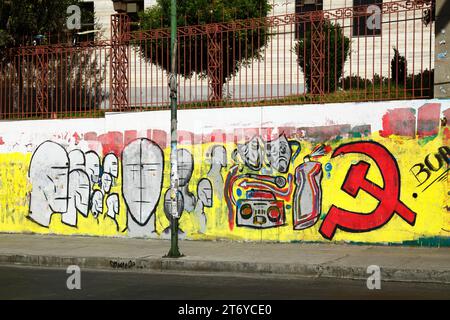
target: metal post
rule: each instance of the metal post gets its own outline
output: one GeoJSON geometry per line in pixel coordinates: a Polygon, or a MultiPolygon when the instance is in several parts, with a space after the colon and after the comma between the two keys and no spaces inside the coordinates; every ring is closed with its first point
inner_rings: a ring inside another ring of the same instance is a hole
{"type": "MultiPolygon", "coordinates": [[[[435,63],[434,72],[434,98],[450,98],[450,66],[446,57],[448,50],[450,50],[450,41],[446,38],[450,32],[450,1],[440,0],[436,0],[431,2],[430,15],[430,20],[428,26],[431,33],[433,22],[433,16],[435,10],[435,46],[434,65],[435,63]]],[[[431,47],[429,50],[430,59],[433,59],[431,47]]],[[[431,80],[424,77],[424,81],[431,80]]],[[[430,38],[430,46],[432,42],[430,38]]],[[[432,96],[430,91],[430,96],[432,96]]]]}
{"type": "Polygon", "coordinates": [[[171,212],[172,216],[171,221],[171,247],[167,257],[174,258],[180,257],[183,255],[179,252],[178,243],[178,225],[179,221],[178,208],[178,183],[177,160],[177,65],[176,61],[177,45],[177,33],[176,0],[171,0],[171,73],[169,79],[171,106],[171,172],[170,178],[171,184],[171,212]]]}

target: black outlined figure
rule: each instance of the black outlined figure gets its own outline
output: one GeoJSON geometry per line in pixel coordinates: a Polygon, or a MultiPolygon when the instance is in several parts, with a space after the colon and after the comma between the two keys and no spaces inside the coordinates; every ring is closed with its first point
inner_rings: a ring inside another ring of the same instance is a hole
{"type": "Polygon", "coordinates": [[[36,149],[31,159],[28,176],[32,185],[32,190],[30,196],[29,213],[28,218],[40,225],[45,227],[49,227],[51,219],[52,213],[67,213],[68,205],[69,165],[69,158],[65,149],[60,145],[51,141],[45,141],[36,149]]]}
{"type": "Polygon", "coordinates": [[[220,145],[217,145],[212,147],[210,154],[211,167],[207,175],[211,182],[212,182],[213,190],[214,195],[220,200],[222,200],[224,195],[223,191],[224,189],[224,180],[222,174],[222,169],[227,167],[228,162],[227,159],[227,152],[224,146],[220,145]]]}
{"type": "Polygon", "coordinates": [[[284,134],[275,139],[271,141],[267,141],[265,145],[265,152],[266,160],[269,166],[277,171],[281,173],[287,173],[292,159],[293,162],[300,152],[301,148],[299,142],[295,141],[289,141],[284,134]],[[298,146],[296,152],[292,156],[292,145],[298,146]]]}
{"type": "Polygon", "coordinates": [[[249,168],[254,171],[258,171],[262,168],[264,152],[263,147],[263,143],[260,137],[254,136],[251,140],[244,144],[237,144],[237,149],[233,152],[232,157],[235,162],[239,163],[243,163],[249,168]],[[239,160],[238,155],[240,158],[239,160]]]}
{"type": "Polygon", "coordinates": [[[110,191],[113,183],[113,177],[108,173],[103,173],[101,179],[101,188],[104,194],[109,194],[110,191]]]}
{"type": "Polygon", "coordinates": [[[178,168],[179,184],[179,189],[183,196],[184,202],[184,209],[188,212],[194,212],[196,200],[194,195],[189,190],[189,183],[192,176],[193,171],[194,167],[194,163],[192,154],[186,149],[177,149],[178,168]]]}
{"type": "Polygon", "coordinates": [[[130,235],[137,237],[156,236],[155,214],[156,208],[159,201],[162,189],[163,180],[164,160],[163,152],[157,144],[150,140],[145,138],[141,138],[133,141],[125,147],[122,153],[122,189],[123,195],[127,208],[127,228],[130,235]]]}
{"type": "Polygon", "coordinates": [[[86,165],[86,172],[90,178],[92,184],[98,184],[100,181],[100,159],[97,153],[93,151],[89,151],[85,153],[86,165]]]}
{"type": "Polygon", "coordinates": [[[69,193],[68,208],[67,212],[62,214],[62,222],[69,226],[76,227],[78,220],[78,212],[80,212],[83,216],[87,217],[89,212],[90,181],[88,175],[84,171],[80,170],[74,170],[69,173],[69,193]]]}
{"type": "Polygon", "coordinates": [[[119,225],[115,217],[119,214],[120,210],[120,204],[119,197],[117,193],[112,193],[107,197],[106,202],[107,211],[104,219],[109,218],[113,220],[116,226],[116,230],[119,231],[119,225]]]}
{"type": "Polygon", "coordinates": [[[198,198],[195,210],[195,213],[199,222],[200,227],[199,232],[204,234],[206,230],[207,220],[204,210],[205,207],[211,208],[213,205],[213,190],[212,186],[211,181],[206,178],[204,178],[199,181],[197,188],[197,198],[198,198]]]}
{"type": "Polygon", "coordinates": [[[311,160],[310,156],[306,156],[303,163],[296,168],[295,175],[295,185],[296,185],[293,197],[293,222],[294,230],[302,230],[311,227],[316,224],[319,219],[321,214],[322,196],[322,188],[321,183],[323,175],[322,164],[319,162],[311,160]]]}
{"type": "Polygon", "coordinates": [[[96,219],[103,213],[103,195],[102,191],[98,190],[94,190],[92,197],[92,200],[91,211],[96,219]]]}
{"type": "MultiPolygon", "coordinates": [[[[163,234],[163,238],[170,238],[171,233],[172,213],[171,215],[172,210],[171,199],[171,190],[170,188],[165,192],[164,199],[164,212],[166,217],[169,222],[169,226],[164,229],[163,234]]],[[[177,210],[178,216],[180,219],[184,209],[184,202],[183,195],[179,190],[177,193],[177,210]]],[[[184,231],[180,228],[178,230],[178,234],[182,239],[185,235],[184,231]]]]}
{"type": "Polygon", "coordinates": [[[106,173],[110,174],[112,177],[117,178],[118,176],[118,166],[119,162],[115,154],[113,153],[109,153],[104,157],[103,162],[103,172],[106,173]]]}
{"type": "Polygon", "coordinates": [[[86,162],[85,155],[82,150],[77,149],[73,149],[75,150],[70,151],[68,155],[69,155],[70,171],[77,170],[81,170],[86,171],[86,162]]]}

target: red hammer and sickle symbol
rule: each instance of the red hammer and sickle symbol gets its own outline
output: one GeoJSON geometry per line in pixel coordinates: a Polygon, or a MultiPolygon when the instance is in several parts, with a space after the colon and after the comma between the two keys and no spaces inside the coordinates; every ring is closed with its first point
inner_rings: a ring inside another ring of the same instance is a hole
{"type": "Polygon", "coordinates": [[[381,227],[389,221],[395,213],[412,226],[415,224],[416,214],[407,207],[400,200],[400,175],[397,163],[395,159],[385,147],[378,143],[372,141],[370,142],[358,142],[345,144],[336,149],[331,158],[349,153],[357,153],[366,155],[374,160],[381,172],[384,184],[383,188],[375,184],[366,178],[370,164],[364,161],[360,161],[355,165],[351,165],[341,189],[350,195],[355,198],[360,190],[364,190],[379,201],[377,207],[369,214],[358,213],[345,210],[332,205],[321,226],[319,231],[326,239],[332,240],[337,228],[351,232],[364,232],[376,229],[381,227]]]}

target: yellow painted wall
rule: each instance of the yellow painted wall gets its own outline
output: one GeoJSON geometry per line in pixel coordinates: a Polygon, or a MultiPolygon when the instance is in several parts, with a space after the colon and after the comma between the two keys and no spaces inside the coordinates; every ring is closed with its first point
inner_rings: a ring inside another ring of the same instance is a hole
{"type": "MultiPolygon", "coordinates": [[[[352,141],[369,140],[377,141],[388,149],[397,160],[401,178],[401,199],[417,216],[414,227],[408,224],[396,215],[385,225],[379,229],[368,232],[354,233],[338,230],[332,241],[375,243],[399,243],[423,238],[448,237],[450,233],[450,221],[447,209],[448,199],[448,183],[447,178],[434,184],[424,192],[417,188],[417,181],[410,170],[413,165],[424,160],[428,154],[437,152],[438,148],[446,144],[442,132],[438,136],[428,141],[401,137],[384,138],[375,133],[368,137],[342,140],[328,143],[334,151],[339,145],[352,141]],[[412,197],[417,192],[417,198],[412,197]]],[[[77,228],[70,227],[61,223],[61,214],[54,214],[49,228],[42,227],[27,219],[28,209],[28,195],[31,189],[27,176],[31,153],[2,153],[0,157],[0,232],[29,232],[47,234],[107,236],[127,236],[127,232],[117,232],[114,224],[108,219],[104,219],[104,215],[95,220],[91,213],[87,219],[79,214],[77,228]]],[[[205,234],[198,234],[199,224],[194,214],[184,213],[180,220],[180,226],[186,233],[188,239],[223,239],[261,241],[327,241],[318,231],[323,220],[319,220],[313,227],[295,232],[292,226],[292,209],[286,209],[286,225],[276,228],[260,230],[234,226],[233,230],[229,229],[226,202],[215,197],[213,208],[204,208],[207,215],[207,230],[205,234]]],[[[319,159],[323,167],[330,161],[333,167],[328,178],[325,169],[322,184],[322,219],[328,211],[332,204],[348,210],[364,213],[370,212],[377,206],[377,200],[363,191],[355,200],[340,189],[350,166],[360,160],[368,161],[371,165],[368,178],[382,187],[382,177],[373,160],[366,156],[351,154],[331,159],[331,153],[319,159]]],[[[190,184],[190,191],[196,194],[197,182],[207,174],[210,165],[205,161],[205,153],[213,144],[199,144],[190,146],[179,146],[189,150],[194,156],[194,171],[190,184]]],[[[169,185],[169,149],[165,149],[165,172],[162,192],[156,215],[156,229],[160,234],[169,224],[163,212],[163,197],[169,185]]],[[[126,207],[121,195],[121,180],[119,172],[119,178],[111,191],[119,194],[121,201],[120,213],[117,218],[121,231],[126,227],[126,207]]],[[[309,142],[300,140],[302,149],[294,164],[290,166],[289,172],[293,174],[296,167],[301,163],[304,156],[310,153],[315,146],[309,142]]],[[[237,146],[233,143],[224,144],[228,154],[228,169],[232,166],[231,153],[237,146]]],[[[448,168],[444,167],[438,173],[434,173],[429,183],[448,168]]],[[[222,170],[223,178],[226,179],[227,170],[222,170]]]]}

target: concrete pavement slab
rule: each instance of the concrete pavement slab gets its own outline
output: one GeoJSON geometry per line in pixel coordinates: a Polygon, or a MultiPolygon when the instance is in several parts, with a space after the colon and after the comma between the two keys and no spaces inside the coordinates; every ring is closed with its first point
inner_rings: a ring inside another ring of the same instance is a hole
{"type": "Polygon", "coordinates": [[[21,264],[39,266],[65,267],[74,264],[87,268],[116,269],[135,271],[149,271],[218,272],[277,275],[292,277],[301,276],[346,278],[359,279],[368,277],[367,270],[368,265],[377,265],[381,268],[383,280],[401,281],[438,282],[450,283],[450,248],[401,247],[385,246],[370,246],[343,244],[291,243],[266,243],[215,241],[180,241],[180,249],[186,256],[178,259],[162,258],[169,251],[170,241],[163,240],[68,236],[21,234],[0,234],[0,264],[21,264]]]}

